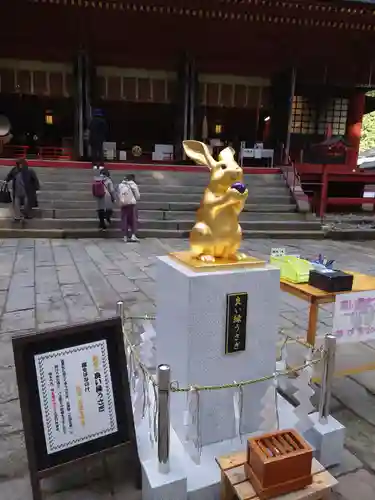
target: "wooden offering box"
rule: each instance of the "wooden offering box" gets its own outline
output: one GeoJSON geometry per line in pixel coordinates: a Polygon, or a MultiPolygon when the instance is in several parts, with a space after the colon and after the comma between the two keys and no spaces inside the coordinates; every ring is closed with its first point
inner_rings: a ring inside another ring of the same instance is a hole
{"type": "Polygon", "coordinates": [[[313,456],[312,449],[300,435],[294,430],[284,430],[248,439],[247,456],[247,461],[245,464],[245,472],[253,487],[260,499],[268,499],[280,495],[304,488],[312,483],[311,469],[313,456]]]}

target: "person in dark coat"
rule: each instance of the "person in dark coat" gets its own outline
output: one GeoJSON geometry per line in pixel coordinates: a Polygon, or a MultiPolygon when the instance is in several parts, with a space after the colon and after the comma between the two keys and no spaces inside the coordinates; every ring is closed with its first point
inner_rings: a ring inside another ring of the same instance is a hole
{"type": "Polygon", "coordinates": [[[95,110],[91,121],[89,127],[89,143],[91,147],[91,157],[93,166],[103,165],[104,159],[103,144],[106,139],[108,130],[106,121],[101,111],[99,110],[95,110]]]}
{"type": "Polygon", "coordinates": [[[8,174],[5,180],[6,183],[12,182],[12,195],[14,215],[14,220],[20,220],[22,217],[22,206],[23,208],[23,214],[25,218],[31,218],[33,208],[38,206],[37,196],[37,192],[40,188],[39,180],[34,170],[30,169],[26,160],[24,159],[18,159],[16,165],[8,174]]]}

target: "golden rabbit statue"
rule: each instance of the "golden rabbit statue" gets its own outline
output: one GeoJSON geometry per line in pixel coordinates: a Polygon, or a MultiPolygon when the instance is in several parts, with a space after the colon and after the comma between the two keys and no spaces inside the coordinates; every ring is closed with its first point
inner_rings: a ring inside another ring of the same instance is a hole
{"type": "Polygon", "coordinates": [[[186,155],[198,164],[207,166],[210,171],[210,181],[204,193],[200,207],[197,212],[196,222],[190,234],[190,249],[195,258],[203,262],[234,261],[240,261],[248,258],[246,254],[238,253],[242,238],[242,231],[238,221],[239,215],[243,209],[249,193],[243,183],[243,171],[234,158],[235,151],[229,147],[222,150],[219,156],[219,161],[215,161],[204,143],[193,140],[185,140],[182,144],[186,155]]]}

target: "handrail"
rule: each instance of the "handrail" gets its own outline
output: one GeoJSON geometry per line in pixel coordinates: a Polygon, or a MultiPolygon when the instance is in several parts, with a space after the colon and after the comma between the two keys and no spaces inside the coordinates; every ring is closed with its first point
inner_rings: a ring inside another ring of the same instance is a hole
{"type": "Polygon", "coordinates": [[[71,158],[71,153],[69,149],[69,148],[50,146],[42,146],[38,148],[38,156],[42,159],[59,160],[70,160],[71,158]]]}
{"type": "Polygon", "coordinates": [[[302,188],[300,175],[296,167],[295,162],[291,160],[290,155],[288,158],[288,164],[285,164],[280,167],[286,183],[296,203],[299,212],[311,212],[311,207],[309,199],[302,188]]]}
{"type": "Polygon", "coordinates": [[[26,158],[29,147],[29,146],[24,145],[6,144],[4,147],[3,152],[3,156],[9,156],[15,158],[26,158]]]}

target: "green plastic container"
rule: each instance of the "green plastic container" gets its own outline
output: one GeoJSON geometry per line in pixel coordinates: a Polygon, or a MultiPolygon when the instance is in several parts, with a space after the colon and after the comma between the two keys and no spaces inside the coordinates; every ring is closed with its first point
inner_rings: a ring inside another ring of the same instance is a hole
{"type": "Polygon", "coordinates": [[[313,269],[313,265],[309,261],[292,256],[285,255],[280,257],[270,257],[270,264],[280,269],[280,278],[290,281],[294,283],[307,283],[309,280],[309,272],[313,269]]]}

